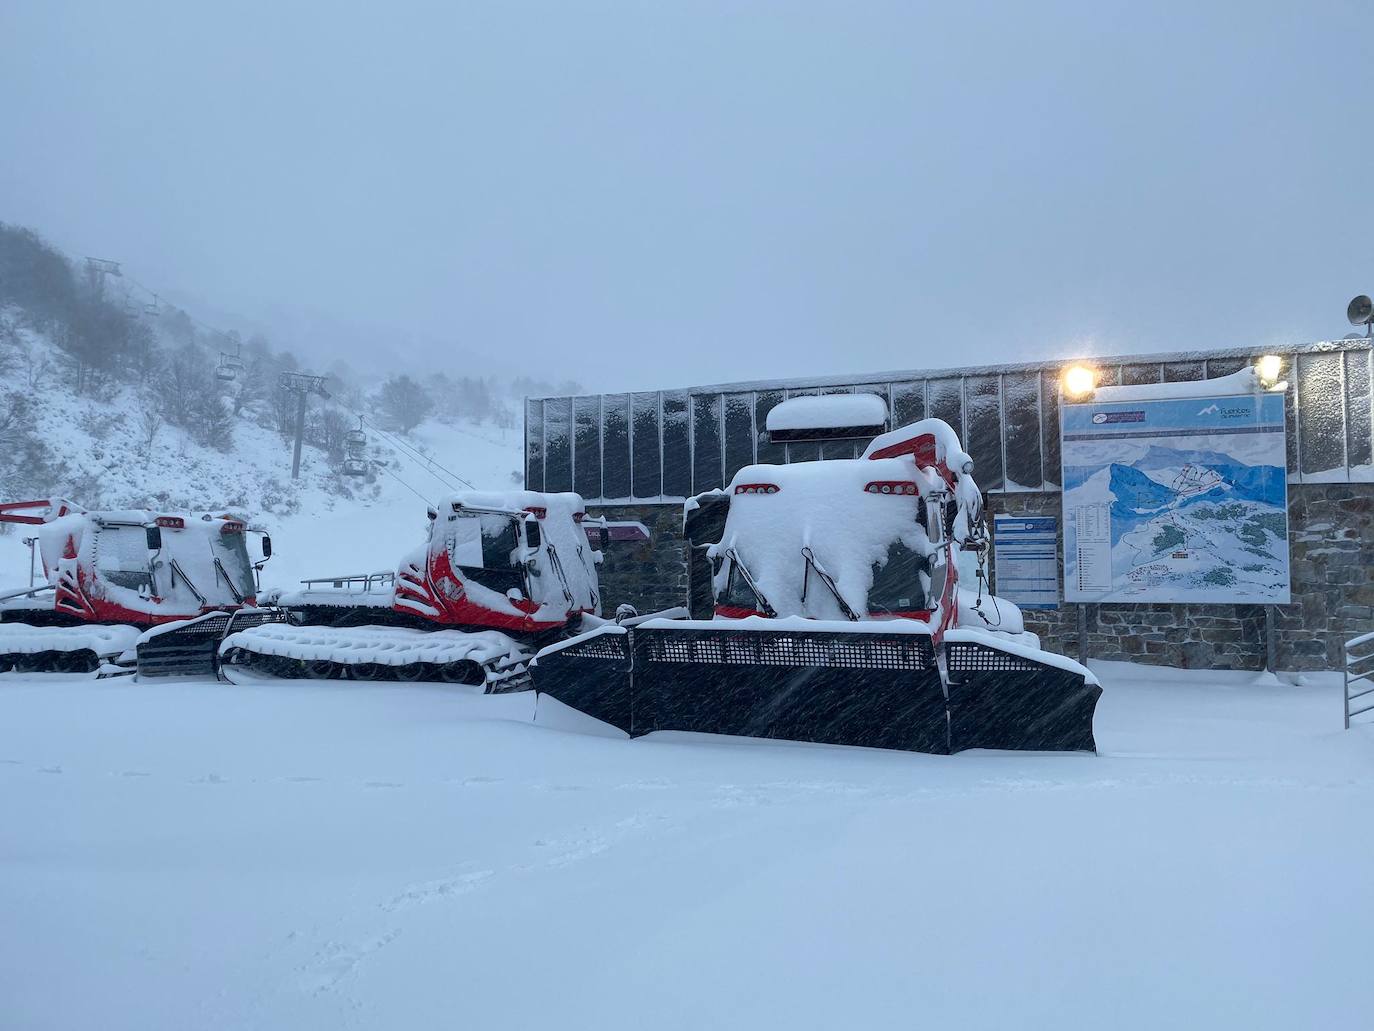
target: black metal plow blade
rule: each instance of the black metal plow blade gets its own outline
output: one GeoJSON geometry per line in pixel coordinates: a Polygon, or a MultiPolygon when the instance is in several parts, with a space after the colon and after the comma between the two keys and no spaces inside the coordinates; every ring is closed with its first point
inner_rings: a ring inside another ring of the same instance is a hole
{"type": "Polygon", "coordinates": [[[1081,672],[979,642],[951,641],[944,643],[950,715],[950,752],[973,748],[1057,751],[1096,751],[1092,720],[1103,688],[1087,680],[1081,672]]]}
{"type": "Polygon", "coordinates": [[[662,729],[944,753],[949,748],[944,694],[930,638],[920,634],[679,628],[633,628],[623,634],[598,636],[574,642],[540,658],[534,673],[535,689],[636,736],[662,729]]]}
{"type": "Polygon", "coordinates": [[[994,643],[960,641],[942,643],[945,671],[941,668],[930,636],[868,629],[853,632],[679,628],[618,628],[576,639],[540,657],[533,669],[534,689],[634,736],[672,730],[897,749],[944,754],[971,748],[1095,752],[1092,722],[1100,689],[1080,668],[1047,655],[1048,662],[994,643]]]}

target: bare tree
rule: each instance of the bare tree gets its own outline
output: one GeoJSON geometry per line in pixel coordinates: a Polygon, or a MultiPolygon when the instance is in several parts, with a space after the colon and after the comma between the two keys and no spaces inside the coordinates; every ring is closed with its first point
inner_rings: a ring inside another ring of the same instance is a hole
{"type": "Polygon", "coordinates": [[[137,424],[140,435],[140,450],[142,454],[145,468],[149,465],[156,439],[163,425],[163,417],[157,400],[153,395],[144,394],[140,399],[137,424]]]}

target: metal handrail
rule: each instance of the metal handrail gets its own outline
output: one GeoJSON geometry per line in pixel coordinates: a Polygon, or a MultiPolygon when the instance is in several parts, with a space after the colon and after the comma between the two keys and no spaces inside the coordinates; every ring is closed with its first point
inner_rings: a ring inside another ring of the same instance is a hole
{"type": "Polygon", "coordinates": [[[394,583],[395,571],[382,571],[365,574],[353,574],[302,579],[298,582],[307,587],[317,584],[329,584],[339,587],[346,585],[362,584],[364,593],[370,592],[376,587],[389,587],[394,583]]]}
{"type": "Polygon", "coordinates": [[[1374,694],[1374,666],[1360,668],[1361,663],[1374,662],[1374,633],[1369,633],[1343,642],[1343,679],[1344,728],[1348,730],[1351,725],[1351,718],[1374,711],[1374,701],[1352,710],[1351,702],[1374,694]],[[1354,654],[1354,649],[1370,645],[1372,650],[1359,654],[1354,654]],[[1361,683],[1372,685],[1352,692],[1352,686],[1361,683]]]}

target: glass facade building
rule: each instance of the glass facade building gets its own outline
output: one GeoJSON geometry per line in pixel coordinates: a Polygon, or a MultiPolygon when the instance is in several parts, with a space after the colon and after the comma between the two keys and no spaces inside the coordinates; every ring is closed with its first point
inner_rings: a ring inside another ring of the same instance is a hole
{"type": "MultiPolygon", "coordinates": [[[[766,430],[766,414],[786,397],[867,391],[886,399],[892,428],[931,416],[950,423],[975,461],[975,478],[984,490],[998,492],[1059,490],[1059,377],[1072,361],[1053,362],[869,376],[745,383],[660,391],[527,399],[525,419],[525,473],[528,490],[576,491],[592,504],[679,502],[696,493],[724,486],[743,465],[858,456],[865,442],[850,440],[773,444],[766,430]]],[[[1275,350],[1283,357],[1287,386],[1289,482],[1374,482],[1374,441],[1371,436],[1371,353],[1368,340],[1350,340],[1275,350]]],[[[1194,354],[1091,359],[1100,385],[1200,380],[1234,373],[1264,352],[1246,349],[1194,354]]]]}

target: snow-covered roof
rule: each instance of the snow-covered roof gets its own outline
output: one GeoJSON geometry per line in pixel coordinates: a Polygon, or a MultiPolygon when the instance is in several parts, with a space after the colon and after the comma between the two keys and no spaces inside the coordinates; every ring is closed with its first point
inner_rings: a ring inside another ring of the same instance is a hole
{"type": "MultiPolygon", "coordinates": [[[[1283,355],[1370,350],[1370,341],[1364,338],[1266,346],[1206,348],[1170,352],[1132,353],[1051,357],[1036,361],[992,363],[974,366],[848,372],[822,376],[783,376],[764,380],[730,381],[665,388],[696,394],[838,387],[868,387],[878,384],[1001,374],[1059,371],[1076,364],[1126,365],[1197,362],[1212,359],[1252,359],[1264,353],[1283,355]]],[[[555,400],[569,395],[537,395],[526,400],[555,400]]],[[[577,395],[595,397],[601,394],[577,395]]]]}
{"type": "Polygon", "coordinates": [[[767,414],[766,427],[769,432],[839,428],[868,428],[885,426],[887,421],[887,405],[881,397],[869,393],[804,396],[789,399],[772,408],[767,414]]]}
{"type": "Polygon", "coordinates": [[[1131,385],[1111,385],[1100,387],[1082,399],[1066,398],[1066,403],[1096,403],[1118,401],[1182,399],[1240,395],[1261,392],[1265,390],[1253,365],[1232,374],[1203,380],[1131,385]]]}

